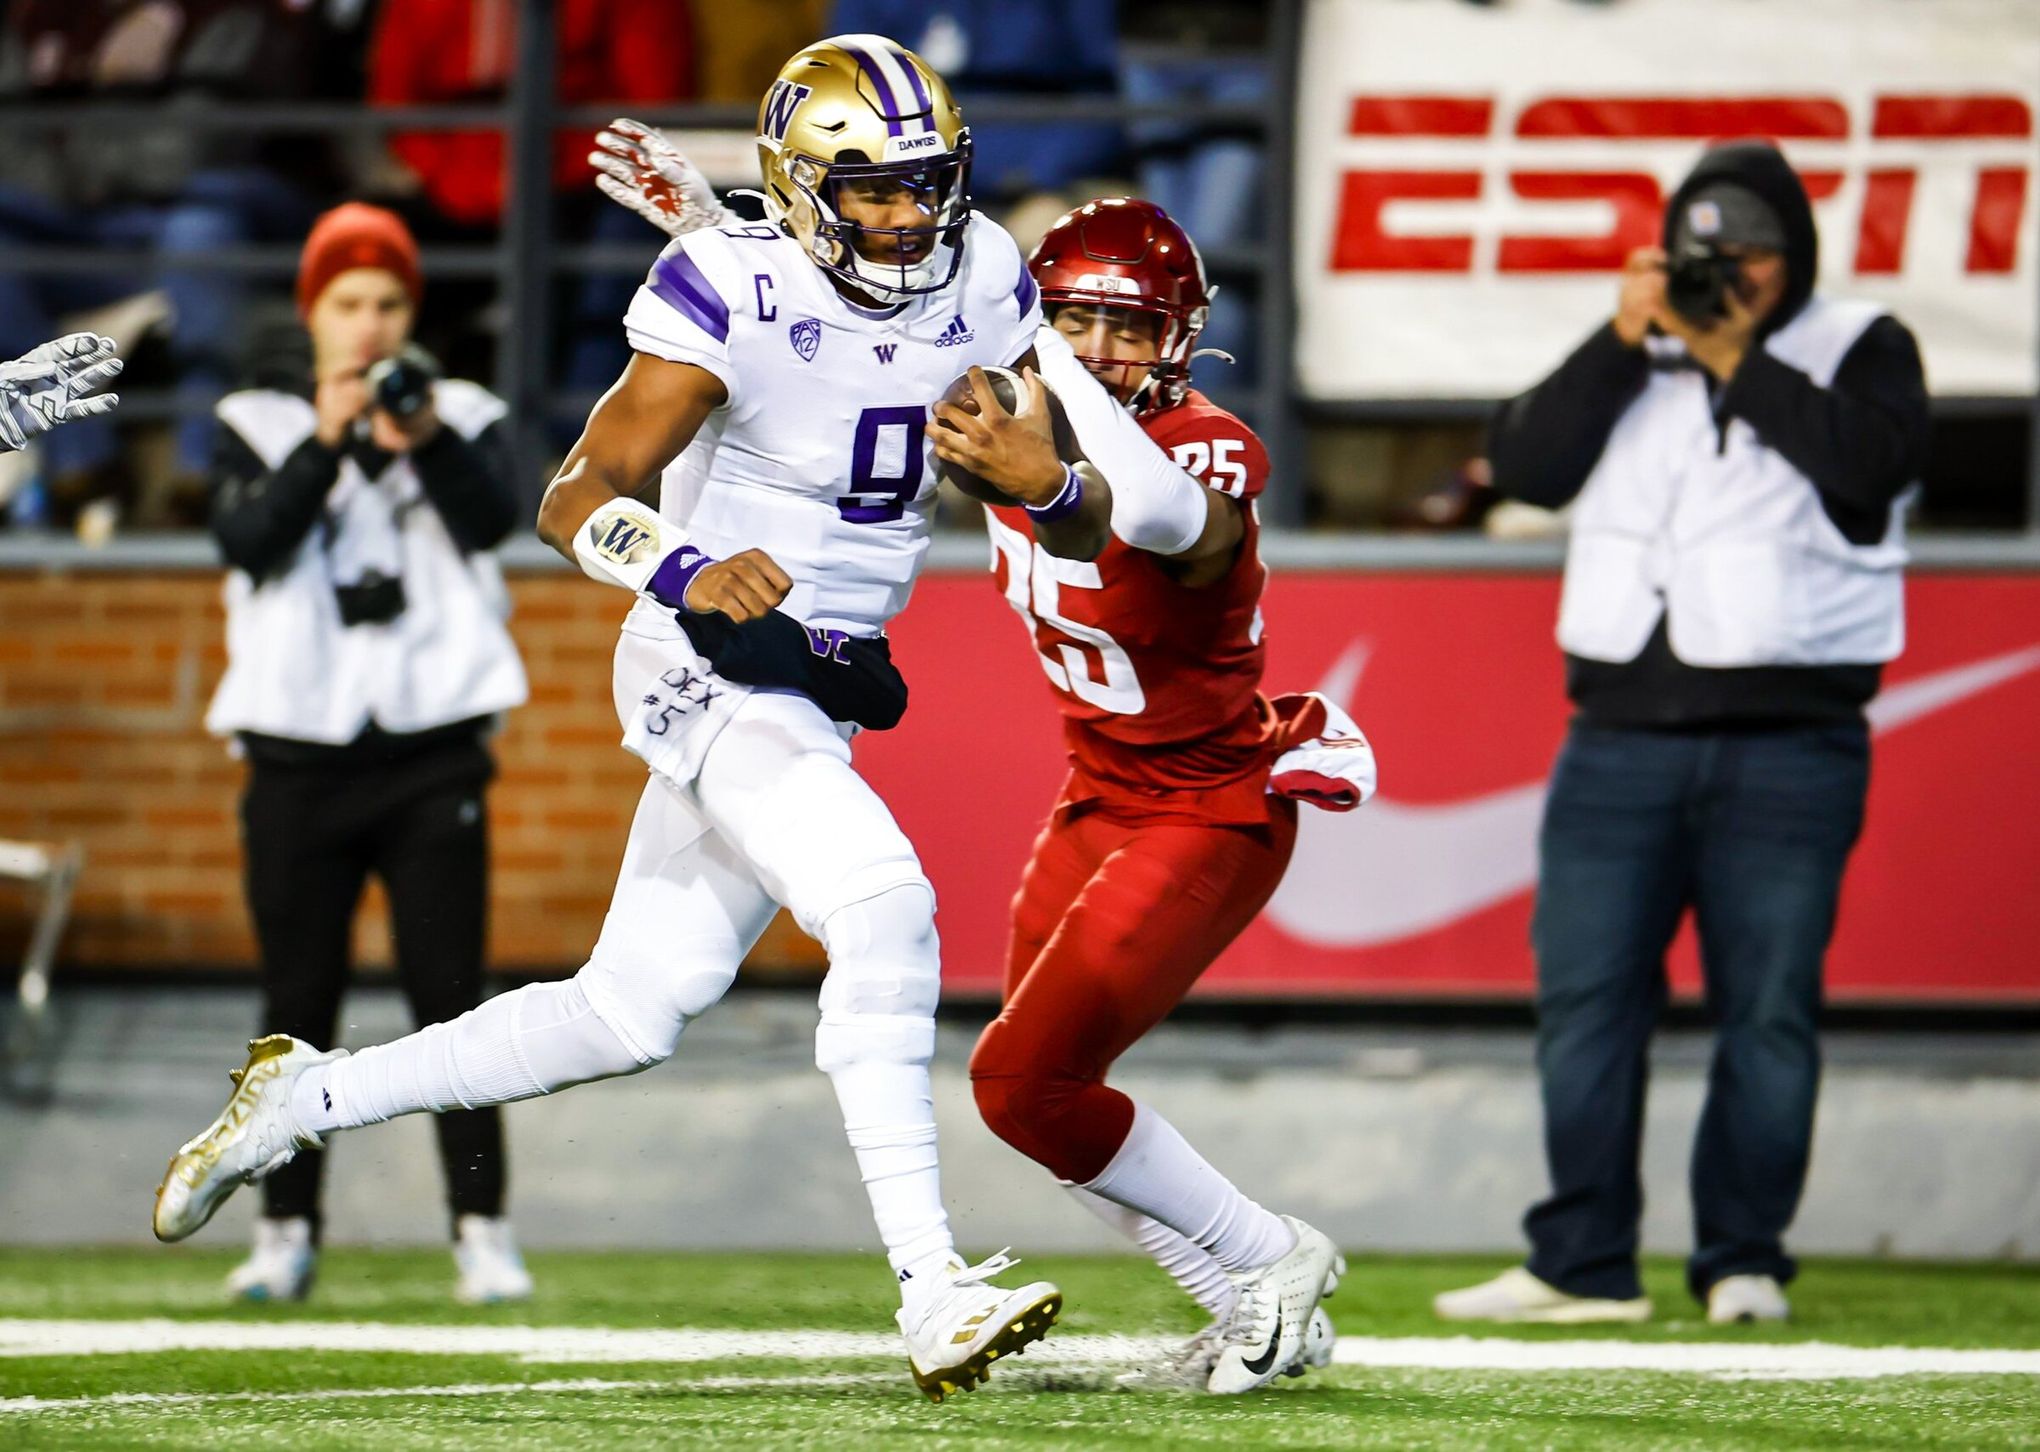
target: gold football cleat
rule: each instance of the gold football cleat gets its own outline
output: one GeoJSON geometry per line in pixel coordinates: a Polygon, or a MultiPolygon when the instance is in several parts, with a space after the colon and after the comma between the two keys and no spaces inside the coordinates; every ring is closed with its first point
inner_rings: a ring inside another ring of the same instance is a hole
{"type": "Polygon", "coordinates": [[[168,1243],[184,1239],[202,1227],[235,1189],[283,1166],[301,1149],[320,1145],[319,1137],[298,1129],[289,1111],[290,1087],[305,1069],[341,1057],[339,1052],[324,1054],[287,1035],[270,1035],[250,1041],[247,1064],[228,1073],[234,1089],[224,1109],[206,1130],[182,1146],[171,1160],[155,1195],[152,1224],[156,1237],[168,1243]]]}

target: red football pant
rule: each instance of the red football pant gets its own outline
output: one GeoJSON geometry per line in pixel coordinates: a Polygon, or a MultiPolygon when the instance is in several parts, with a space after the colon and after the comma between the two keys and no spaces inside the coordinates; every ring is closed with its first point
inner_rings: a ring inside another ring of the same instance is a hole
{"type": "Polygon", "coordinates": [[[1047,827],[1038,840],[1017,896],[1001,1013],[980,1038],[970,1065],[976,1102],[987,1125],[1002,1139],[1068,1182],[1084,1184],[1101,1174],[1125,1141],[1134,1119],[1134,1102],[1102,1081],[1116,1059],[1178,1004],[1202,973],[1266,904],[1288,864],[1297,831],[1294,803],[1274,802],[1268,827],[1246,828],[1127,818],[1097,810],[1047,827]]]}

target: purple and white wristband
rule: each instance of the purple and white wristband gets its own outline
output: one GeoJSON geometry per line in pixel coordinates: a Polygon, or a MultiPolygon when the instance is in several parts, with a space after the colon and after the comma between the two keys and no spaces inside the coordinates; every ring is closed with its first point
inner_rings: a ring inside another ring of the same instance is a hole
{"type": "Polygon", "coordinates": [[[1065,485],[1055,498],[1041,506],[1025,505],[1027,515],[1039,523],[1050,523],[1068,517],[1080,507],[1085,494],[1081,478],[1074,466],[1065,465],[1065,485]]]}
{"type": "Polygon", "coordinates": [[[694,578],[704,569],[718,561],[690,544],[682,544],[662,559],[645,584],[645,591],[663,604],[675,609],[686,609],[686,593],[694,578]]]}

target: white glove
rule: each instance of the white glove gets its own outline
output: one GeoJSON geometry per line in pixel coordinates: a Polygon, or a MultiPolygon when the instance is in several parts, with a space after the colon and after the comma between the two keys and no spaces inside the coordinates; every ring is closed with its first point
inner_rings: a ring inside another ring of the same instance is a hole
{"type": "Polygon", "coordinates": [[[122,371],[122,361],[114,356],[115,340],[91,333],[76,333],[45,343],[12,363],[0,364],[0,452],[23,449],[30,439],[68,420],[106,414],[118,404],[118,394],[84,397],[122,371]]]}
{"type": "Polygon", "coordinates": [[[599,173],[595,184],[609,198],[637,214],[673,238],[707,227],[724,225],[739,220],[723,206],[705,176],[657,130],[627,118],[618,118],[596,136],[598,150],[589,153],[588,161],[599,173]]]}
{"type": "Polygon", "coordinates": [[[1372,747],[1347,713],[1323,694],[1312,691],[1309,695],[1324,707],[1324,718],[1318,735],[1279,755],[1272,768],[1268,791],[1272,794],[1302,801],[1329,811],[1349,811],[1365,803],[1376,792],[1377,766],[1372,747]]]}

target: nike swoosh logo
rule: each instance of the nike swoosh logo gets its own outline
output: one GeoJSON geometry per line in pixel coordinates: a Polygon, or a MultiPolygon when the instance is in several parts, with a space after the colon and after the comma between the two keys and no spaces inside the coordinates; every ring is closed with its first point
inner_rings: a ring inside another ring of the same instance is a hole
{"type": "MultiPolygon", "coordinates": [[[[1427,933],[1507,900],[1535,886],[1538,834],[1546,788],[1540,780],[1459,801],[1433,805],[1404,805],[1383,794],[1355,812],[1302,812],[1295,852],[1288,872],[1264,912],[1284,933],[1300,941],[1331,948],[1369,947],[1427,933]]],[[[1884,690],[1865,710],[1874,735],[1896,730],[2040,668],[2040,643],[1899,683],[1884,690]]],[[[1350,708],[1370,648],[1357,641],[1332,666],[1318,690],[1350,708]]]]}
{"type": "Polygon", "coordinates": [[[1264,1376],[1269,1372],[1274,1363],[1279,1343],[1279,1334],[1272,1334],[1261,1355],[1243,1360],[1242,1365],[1251,1374],[1257,1377],[1264,1376]]]}

